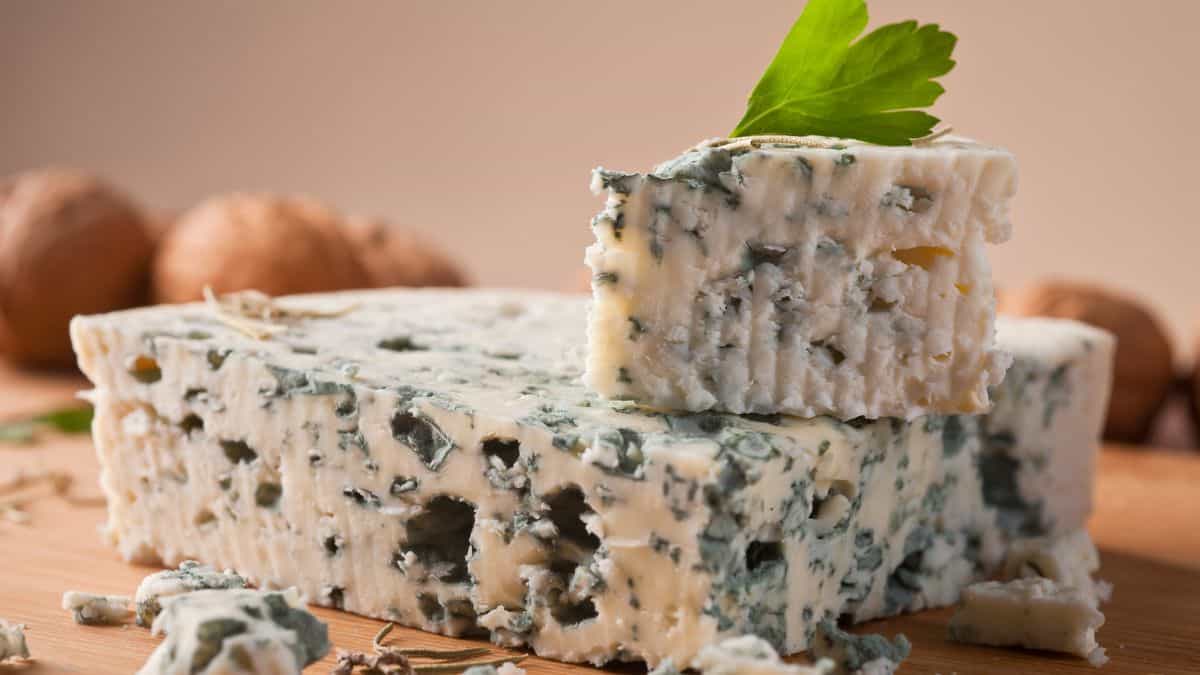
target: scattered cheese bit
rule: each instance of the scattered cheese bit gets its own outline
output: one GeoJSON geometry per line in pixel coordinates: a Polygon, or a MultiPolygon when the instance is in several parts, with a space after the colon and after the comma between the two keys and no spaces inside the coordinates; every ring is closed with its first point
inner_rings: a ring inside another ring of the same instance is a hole
{"type": "Polygon", "coordinates": [[[1104,624],[1104,616],[1096,608],[1092,597],[1075,588],[1063,588],[1049,579],[1025,578],[1006,582],[984,582],[969,586],[963,593],[961,606],[951,619],[949,630],[950,638],[960,642],[998,646],[1016,646],[1070,653],[1085,658],[1095,667],[1107,662],[1105,650],[1096,643],[1095,630],[1104,624]]]}
{"type": "Polygon", "coordinates": [[[30,655],[24,633],[25,625],[10,623],[0,618],[0,663],[13,659],[29,659],[30,655]]]}
{"type": "Polygon", "coordinates": [[[72,612],[73,619],[76,623],[84,625],[113,625],[122,623],[130,613],[131,598],[127,596],[113,595],[103,595],[77,591],[65,591],[62,597],[62,608],[72,612]]]}
{"type": "Polygon", "coordinates": [[[199,590],[220,589],[240,589],[246,586],[246,580],[232,571],[218,572],[213,568],[191,560],[182,562],[177,570],[167,570],[149,575],[140,584],[135,595],[137,625],[149,628],[161,609],[161,603],[165,598],[199,590]]]}

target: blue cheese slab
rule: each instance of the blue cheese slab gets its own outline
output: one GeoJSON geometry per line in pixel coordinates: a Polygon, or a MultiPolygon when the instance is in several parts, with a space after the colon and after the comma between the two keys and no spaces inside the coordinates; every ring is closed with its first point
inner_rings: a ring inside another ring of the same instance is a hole
{"type": "Polygon", "coordinates": [[[82,368],[95,384],[95,437],[109,506],[107,534],[126,559],[172,563],[193,558],[269,587],[296,586],[317,603],[450,635],[489,635],[495,642],[566,661],[646,660],[690,664],[703,647],[742,634],[756,634],[784,653],[804,650],[822,619],[863,620],[954,603],[961,589],[1000,565],[1010,536],[1075,529],[1088,507],[1039,490],[1058,483],[1039,476],[1060,466],[1088,467],[1091,459],[1054,457],[1094,453],[1099,420],[1075,413],[1089,386],[1106,388],[1111,337],[1060,321],[1058,332],[1073,345],[1047,355],[1016,341],[1017,360],[1046,377],[1068,363],[1070,388],[1034,379],[1003,395],[1032,400],[1003,408],[1005,417],[935,416],[906,421],[663,412],[597,397],[580,383],[587,298],[532,292],[410,290],[303,296],[276,300],[270,331],[198,305],[149,308],[75,319],[71,331],[82,368]],[[1000,428],[1013,430],[1001,443],[990,437],[1000,428]]]}
{"type": "Polygon", "coordinates": [[[644,174],[596,169],[591,187],[607,201],[591,225],[597,242],[587,250],[595,301],[590,320],[586,384],[606,398],[635,400],[663,409],[808,416],[913,418],[930,413],[979,413],[989,409],[988,387],[1000,382],[1009,359],[994,343],[995,304],[986,247],[1009,239],[1008,203],[1016,191],[1016,162],[1008,152],[955,138],[913,147],[887,147],[810,136],[793,143],[702,144],[644,174]]]}
{"type": "Polygon", "coordinates": [[[166,633],[166,637],[139,671],[137,675],[299,675],[304,667],[322,658],[330,649],[327,627],[305,609],[295,588],[280,592],[237,589],[198,591],[164,598],[162,611],[155,620],[152,629],[155,634],[166,633]]]}

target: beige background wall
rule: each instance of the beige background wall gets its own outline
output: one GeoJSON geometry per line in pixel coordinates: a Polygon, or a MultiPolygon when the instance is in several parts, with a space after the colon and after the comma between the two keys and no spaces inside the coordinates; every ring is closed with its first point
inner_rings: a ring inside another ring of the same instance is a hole
{"type": "MultiPolygon", "coordinates": [[[[315,193],[350,211],[387,215],[423,229],[457,251],[482,283],[555,288],[571,282],[590,236],[587,223],[600,204],[586,189],[592,166],[645,170],[701,138],[727,133],[740,116],[745,98],[801,6],[800,0],[437,1],[377,3],[105,2],[50,0],[0,0],[0,173],[56,162],[100,170],[156,207],[182,208],[213,192],[241,189],[315,193]]],[[[871,0],[872,25],[912,17],[940,23],[959,35],[958,66],[944,81],[948,91],[935,110],[961,133],[1011,148],[1021,161],[1015,240],[993,252],[999,283],[1012,286],[1049,274],[1105,281],[1151,298],[1182,337],[1199,323],[1200,175],[1200,0],[871,0]]]]}

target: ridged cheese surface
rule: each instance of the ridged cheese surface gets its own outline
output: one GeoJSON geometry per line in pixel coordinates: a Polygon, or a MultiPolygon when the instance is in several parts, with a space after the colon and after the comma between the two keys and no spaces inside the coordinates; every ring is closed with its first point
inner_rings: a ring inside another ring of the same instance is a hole
{"type": "Polygon", "coordinates": [[[586,384],[604,397],[636,400],[659,408],[809,416],[911,418],[931,413],[979,413],[989,408],[988,387],[1000,381],[1009,360],[993,343],[994,299],[986,247],[1009,239],[1008,204],[1016,189],[1016,164],[1009,152],[951,139],[919,147],[895,148],[832,140],[827,148],[776,144],[759,147],[694,149],[644,174],[596,170],[592,189],[608,199],[592,223],[596,241],[585,257],[593,272],[594,305],[590,318],[586,384]]]}

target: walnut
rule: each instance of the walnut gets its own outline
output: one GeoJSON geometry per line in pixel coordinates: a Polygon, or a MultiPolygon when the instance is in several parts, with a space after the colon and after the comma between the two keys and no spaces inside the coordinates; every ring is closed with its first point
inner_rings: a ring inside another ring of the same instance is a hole
{"type": "Polygon", "coordinates": [[[366,270],[371,285],[375,287],[405,286],[410,287],[460,287],[468,285],[468,280],[462,269],[441,250],[412,230],[377,219],[352,219],[347,227],[347,232],[359,259],[366,270]]]}
{"type": "Polygon", "coordinates": [[[67,329],[73,315],[106,312],[142,304],[147,296],[147,278],[154,247],[140,212],[127,198],[93,176],[72,170],[53,169],[31,171],[0,182],[0,344],[7,356],[17,362],[35,365],[68,365],[74,362],[67,329]]]}
{"type": "Polygon", "coordinates": [[[1174,376],[1173,352],[1168,336],[1153,311],[1138,300],[1094,285],[1057,281],[1035,285],[1020,292],[1009,292],[1004,295],[999,311],[1026,316],[1043,316],[1075,319],[1111,331],[1117,338],[1113,388],[1105,428],[1105,437],[1115,441],[1137,443],[1144,440],[1156,415],[1170,390],[1174,376]]]}
{"type": "Polygon", "coordinates": [[[343,224],[337,213],[311,199],[262,195],[234,194],[210,199],[183,214],[164,236],[153,268],[153,288],[156,301],[168,303],[193,301],[201,298],[206,284],[221,293],[252,289],[275,295],[342,290],[368,286],[367,275],[342,230],[343,224]]]}
{"type": "Polygon", "coordinates": [[[1192,414],[1193,426],[1193,437],[1198,445],[1200,442],[1200,340],[1197,340],[1194,353],[1195,364],[1189,378],[1187,390],[1188,398],[1192,414]]]}

